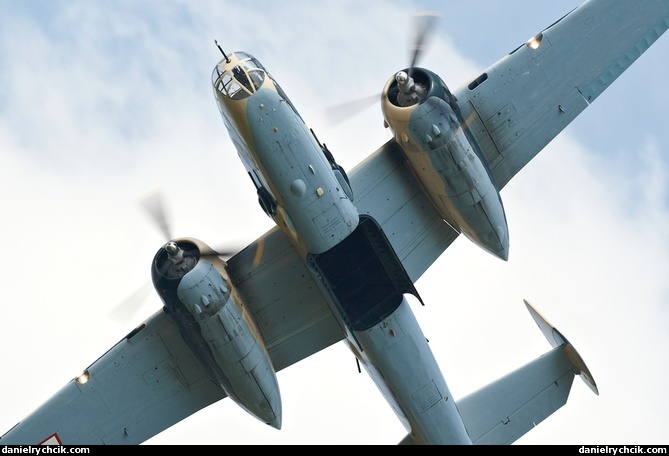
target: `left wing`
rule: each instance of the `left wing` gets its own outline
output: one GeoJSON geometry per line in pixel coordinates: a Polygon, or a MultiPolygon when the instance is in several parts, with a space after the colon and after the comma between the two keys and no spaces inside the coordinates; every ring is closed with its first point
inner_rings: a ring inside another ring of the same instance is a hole
{"type": "Polygon", "coordinates": [[[209,380],[204,370],[185,343],[171,319],[161,310],[120,341],[84,371],[82,375],[72,380],[34,412],[11,429],[0,440],[1,444],[127,444],[140,443],[203,407],[224,397],[224,392],[209,380]]]}
{"type": "Polygon", "coordinates": [[[593,101],[669,28],[669,3],[665,0],[588,0],[536,36],[533,42],[522,45],[501,59],[455,92],[464,117],[482,150],[497,184],[499,190],[593,101]]]}
{"type": "MultiPolygon", "coordinates": [[[[87,383],[72,380],[56,394],[0,438],[2,444],[62,443],[67,444],[132,444],[141,443],[201,409],[225,397],[225,392],[212,382],[183,339],[171,318],[161,310],[148,319],[87,368],[87,383]]],[[[266,345],[275,370],[279,371],[343,339],[344,334],[320,293],[319,288],[283,232],[276,227],[228,260],[228,271],[239,292],[245,299],[266,345]]],[[[457,233],[441,220],[413,175],[398,146],[389,141],[349,173],[360,212],[374,216],[383,227],[414,282],[456,237],[457,233]]]]}

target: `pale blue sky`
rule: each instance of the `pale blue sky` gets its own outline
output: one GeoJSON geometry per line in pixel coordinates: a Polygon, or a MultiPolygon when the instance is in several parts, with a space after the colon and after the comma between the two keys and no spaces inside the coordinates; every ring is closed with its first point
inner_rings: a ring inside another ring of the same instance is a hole
{"type": "MultiPolygon", "coordinates": [[[[154,188],[164,188],[176,236],[194,236],[212,245],[248,243],[273,225],[256,203],[255,192],[229,140],[213,100],[209,76],[220,56],[213,39],[228,51],[244,50],[257,57],[280,83],[306,121],[345,167],[351,168],[388,139],[378,105],[331,129],[321,119],[323,107],[380,92],[388,77],[408,64],[411,15],[416,10],[440,10],[439,31],[421,64],[437,72],[454,89],[578,5],[578,0],[520,2],[515,0],[468,2],[314,1],[89,2],[75,1],[0,0],[0,203],[5,250],[0,291],[0,351],[5,371],[0,390],[0,433],[7,430],[161,306],[157,296],[146,300],[129,323],[110,320],[108,312],[149,279],[150,260],[164,240],[135,202],[154,188]]],[[[669,68],[669,37],[663,37],[502,191],[511,237],[509,262],[502,262],[459,238],[416,285],[427,306],[413,306],[455,396],[461,397],[550,349],[521,302],[527,298],[572,342],[589,366],[601,392],[597,397],[577,378],[568,403],[518,442],[545,444],[666,444],[669,419],[667,394],[669,301],[668,120],[669,91],[663,89],[669,68]]],[[[284,413],[282,431],[268,428],[225,399],[152,439],[150,443],[267,444],[308,443],[395,444],[406,434],[365,373],[358,374],[353,356],[342,343],[278,374],[284,413]]]]}

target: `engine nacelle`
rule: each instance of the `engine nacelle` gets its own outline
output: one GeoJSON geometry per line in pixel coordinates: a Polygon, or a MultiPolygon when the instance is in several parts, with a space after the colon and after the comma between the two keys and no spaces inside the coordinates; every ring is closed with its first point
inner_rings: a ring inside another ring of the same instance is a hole
{"type": "Polygon", "coordinates": [[[391,129],[417,177],[441,216],[456,230],[490,253],[504,260],[508,258],[509,239],[507,222],[501,198],[480,150],[468,133],[455,98],[437,75],[420,67],[398,72],[385,86],[382,109],[386,125],[391,129]]]}
{"type": "Polygon", "coordinates": [[[154,286],[184,338],[213,381],[223,389],[229,397],[256,418],[278,429],[281,427],[281,399],[276,375],[264,343],[254,321],[232,284],[226,271],[226,264],[214,251],[200,241],[186,238],[169,242],[156,254],[152,266],[152,277],[154,286]]]}

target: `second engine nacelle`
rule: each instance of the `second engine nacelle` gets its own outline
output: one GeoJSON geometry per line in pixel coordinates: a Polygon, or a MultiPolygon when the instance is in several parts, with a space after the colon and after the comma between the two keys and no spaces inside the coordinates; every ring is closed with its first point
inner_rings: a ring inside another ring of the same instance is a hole
{"type": "Polygon", "coordinates": [[[507,221],[499,192],[477,145],[467,133],[467,127],[460,114],[456,100],[439,77],[430,71],[420,68],[398,72],[388,83],[384,91],[382,109],[386,125],[391,129],[418,179],[443,219],[457,231],[462,233],[485,250],[502,259],[507,260],[509,242],[507,221]]]}
{"type": "Polygon", "coordinates": [[[194,239],[181,239],[166,243],[155,256],[152,266],[152,277],[154,286],[191,349],[210,375],[211,379],[223,389],[229,397],[256,418],[278,429],[281,427],[281,399],[276,375],[262,338],[251,315],[246,310],[241,298],[234,288],[226,271],[226,264],[215,252],[203,243],[194,239]]]}

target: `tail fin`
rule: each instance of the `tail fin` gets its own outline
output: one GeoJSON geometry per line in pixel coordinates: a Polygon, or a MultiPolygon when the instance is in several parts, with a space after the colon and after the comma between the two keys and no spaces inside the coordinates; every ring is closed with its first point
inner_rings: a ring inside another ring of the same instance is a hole
{"type": "Polygon", "coordinates": [[[579,354],[563,335],[553,326],[526,300],[523,300],[528,310],[550,344],[554,348],[564,345],[568,356],[574,367],[580,371],[575,375],[580,375],[582,379],[591,390],[597,395],[599,395],[598,389],[592,375],[579,354]]]}
{"type": "Polygon", "coordinates": [[[557,410],[566,403],[573,381],[574,376],[579,375],[593,392],[598,395],[598,390],[593,377],[580,356],[566,338],[526,301],[527,308],[553,349],[533,361],[486,386],[457,402],[459,410],[473,443],[478,444],[511,444],[557,410]]]}

